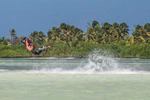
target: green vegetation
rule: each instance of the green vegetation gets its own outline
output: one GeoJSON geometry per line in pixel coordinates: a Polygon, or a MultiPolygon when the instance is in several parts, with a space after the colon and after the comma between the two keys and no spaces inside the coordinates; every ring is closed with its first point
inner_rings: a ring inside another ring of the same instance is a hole
{"type": "MultiPolygon", "coordinates": [[[[73,26],[63,23],[61,23],[59,27],[54,27],[53,26],[51,30],[48,30],[47,34],[41,31],[40,32],[36,31],[30,34],[29,38],[36,46],[37,47],[41,47],[39,46],[44,45],[46,46],[50,44],[51,48],[48,52],[44,52],[38,56],[45,56],[66,57],[87,57],[89,53],[95,49],[102,49],[111,51],[116,57],[143,58],[150,58],[150,28],[150,23],[146,23],[144,26],[140,25],[136,25],[134,30],[132,31],[132,35],[129,35],[129,29],[128,25],[124,22],[120,24],[116,23],[111,24],[107,22],[101,24],[97,21],[93,21],[92,24],[88,24],[87,32],[83,32],[83,30],[73,26]]],[[[11,38],[10,40],[5,38],[5,37],[0,38],[0,57],[27,57],[34,56],[32,53],[26,50],[24,45],[20,42],[20,38],[16,37],[16,31],[17,30],[13,29],[10,32],[11,38]]]]}

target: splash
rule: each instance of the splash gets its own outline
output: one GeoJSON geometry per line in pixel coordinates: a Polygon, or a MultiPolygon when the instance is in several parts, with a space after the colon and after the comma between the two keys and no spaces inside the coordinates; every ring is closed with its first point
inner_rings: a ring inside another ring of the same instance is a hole
{"type": "MultiPolygon", "coordinates": [[[[45,65],[46,67],[39,69],[30,71],[32,74],[32,72],[35,73],[44,73],[61,74],[91,74],[104,73],[108,72],[110,73],[118,71],[119,73],[118,63],[114,58],[113,54],[110,54],[112,53],[106,50],[94,50],[87,58],[85,63],[85,58],[83,62],[82,61],[77,65],[75,66],[73,65],[77,63],[71,63],[70,65],[68,62],[64,62],[68,60],[65,59],[62,64],[62,62],[61,62],[49,65],[45,65]],[[69,65],[67,66],[68,63],[69,65]]],[[[80,61],[79,58],[78,61],[80,61]]],[[[35,67],[34,65],[35,69],[37,66],[35,67]]]]}
{"type": "Polygon", "coordinates": [[[83,67],[78,68],[78,70],[83,71],[98,72],[110,71],[114,71],[118,69],[118,64],[116,60],[114,60],[113,56],[114,55],[109,52],[110,51],[104,50],[94,50],[88,57],[88,63],[84,65],[83,66],[83,67]]]}
{"type": "Polygon", "coordinates": [[[41,62],[36,62],[34,66],[33,65],[33,69],[28,71],[30,73],[36,73],[60,74],[136,74],[147,73],[150,69],[148,60],[147,62],[145,62],[141,61],[143,60],[138,60],[137,62],[135,59],[129,60],[125,59],[122,61],[115,58],[114,57],[114,56],[110,51],[106,50],[95,50],[85,59],[54,59],[44,60],[41,62]],[[139,61],[140,61],[142,62],[140,63],[139,61]],[[139,63],[137,63],[138,61],[139,63]],[[44,61],[46,62],[43,62],[44,61]]]}
{"type": "Polygon", "coordinates": [[[18,71],[30,73],[37,73],[56,74],[142,74],[149,73],[150,75],[150,60],[148,59],[118,59],[114,58],[113,54],[105,50],[94,50],[87,58],[79,59],[73,58],[69,59],[64,58],[42,59],[12,59],[0,60],[0,72],[10,72],[10,71],[14,72],[18,71]]]}

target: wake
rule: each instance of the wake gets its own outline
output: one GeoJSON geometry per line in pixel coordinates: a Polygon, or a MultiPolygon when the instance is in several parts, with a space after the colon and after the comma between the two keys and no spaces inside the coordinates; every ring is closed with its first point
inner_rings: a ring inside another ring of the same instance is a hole
{"type": "Polygon", "coordinates": [[[133,68],[130,68],[133,66],[128,66],[123,65],[117,61],[111,53],[105,50],[95,50],[90,54],[86,60],[88,61],[86,62],[82,61],[78,63],[72,63],[68,66],[64,65],[67,63],[59,63],[54,66],[52,63],[52,65],[48,64],[42,65],[45,66],[39,69],[34,66],[34,69],[28,71],[27,73],[36,73],[53,74],[140,74],[144,74],[148,72],[140,70],[138,71],[133,68]],[[71,67],[75,65],[73,64],[78,64],[74,67],[71,67]],[[48,67],[45,67],[46,66],[48,67]]]}

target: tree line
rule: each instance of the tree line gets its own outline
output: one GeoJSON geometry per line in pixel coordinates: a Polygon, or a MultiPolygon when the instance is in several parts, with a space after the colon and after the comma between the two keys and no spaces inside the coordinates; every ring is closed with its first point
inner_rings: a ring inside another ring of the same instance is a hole
{"type": "MultiPolygon", "coordinates": [[[[36,31],[32,32],[29,36],[30,40],[37,46],[46,45],[51,45],[52,49],[48,56],[87,56],[89,52],[96,48],[103,48],[112,50],[119,57],[140,57],[142,56],[148,58],[147,54],[149,54],[148,48],[149,50],[150,36],[150,23],[146,23],[145,25],[134,25],[135,29],[129,34],[129,27],[125,22],[118,24],[120,23],[115,22],[111,24],[107,22],[101,24],[97,21],[95,19],[92,23],[88,23],[87,32],[84,32],[83,30],[72,25],[69,25],[65,23],[61,23],[59,27],[53,27],[49,30],[48,30],[47,34],[41,31],[36,31]],[[139,51],[135,53],[135,52],[125,52],[124,50],[130,49],[129,48],[133,51],[137,50],[139,47],[139,51]],[[142,52],[145,53],[143,54],[138,54],[142,52]]],[[[5,50],[8,45],[12,47],[17,45],[19,47],[23,49],[23,47],[21,43],[20,44],[20,39],[21,38],[17,37],[16,30],[12,29],[10,32],[11,39],[7,39],[4,37],[0,38],[0,42],[1,46],[5,44],[5,50]]]]}

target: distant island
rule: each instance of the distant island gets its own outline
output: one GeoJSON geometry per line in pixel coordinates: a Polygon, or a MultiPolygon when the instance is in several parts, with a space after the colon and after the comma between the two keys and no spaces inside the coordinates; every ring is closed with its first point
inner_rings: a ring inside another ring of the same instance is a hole
{"type": "MultiPolygon", "coordinates": [[[[85,32],[81,29],[71,25],[69,25],[65,23],[61,23],[59,27],[54,27],[45,34],[44,32],[40,31],[34,31],[30,34],[29,38],[36,46],[37,47],[50,45],[51,49],[47,51],[46,51],[39,55],[41,57],[87,57],[92,51],[96,49],[99,50],[106,50],[111,51],[114,55],[115,57],[126,58],[150,58],[150,23],[146,23],[145,25],[135,25],[135,31],[134,29],[130,35],[129,33],[129,29],[128,25],[124,22],[119,24],[115,22],[111,24],[107,22],[101,24],[97,21],[95,20],[91,23],[92,24],[88,23],[87,32],[85,32]]],[[[13,29],[9,32],[11,37],[10,39],[3,37],[0,38],[0,56],[1,58],[14,57],[31,57],[35,56],[35,55],[28,51],[25,47],[20,41],[20,37],[17,37],[16,31],[17,30],[13,29]]]]}

